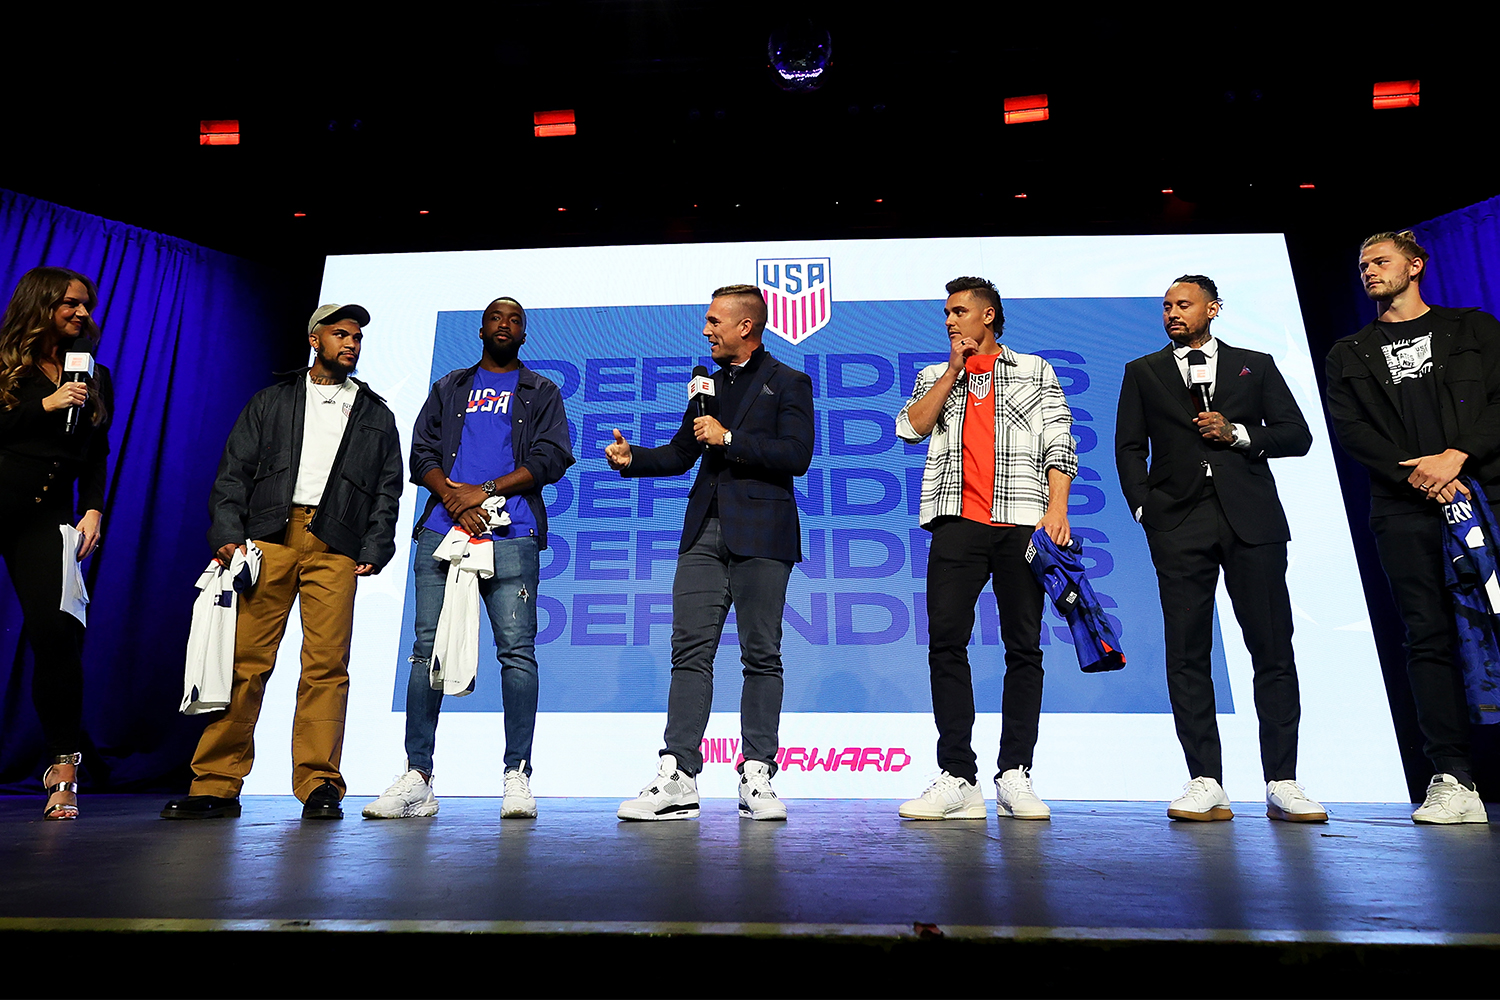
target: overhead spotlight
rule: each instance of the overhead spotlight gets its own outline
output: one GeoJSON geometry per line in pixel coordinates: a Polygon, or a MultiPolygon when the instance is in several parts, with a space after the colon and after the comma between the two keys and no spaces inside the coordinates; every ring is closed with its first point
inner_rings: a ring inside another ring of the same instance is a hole
{"type": "Polygon", "coordinates": [[[781,89],[791,92],[812,92],[824,83],[833,52],[830,32],[809,18],[785,24],[774,29],[768,38],[768,58],[773,80],[781,89]]]}
{"type": "Polygon", "coordinates": [[[563,110],[539,112],[534,112],[534,136],[539,137],[546,137],[576,135],[576,127],[575,112],[571,109],[563,110]]]}
{"type": "Polygon", "coordinates": [[[1408,107],[1418,107],[1420,102],[1420,80],[1415,80],[1376,82],[1373,86],[1373,94],[1372,98],[1373,108],[1377,110],[1384,110],[1408,107]]]}
{"type": "Polygon", "coordinates": [[[1170,188],[1165,188],[1160,190],[1162,194],[1174,194],[1174,189],[1170,188]]]}
{"type": "Polygon", "coordinates": [[[240,128],[238,120],[200,120],[200,145],[238,145],[240,141],[240,128]]]}
{"type": "Polygon", "coordinates": [[[1025,123],[1048,120],[1050,116],[1048,97],[1044,94],[1004,98],[1003,119],[1005,124],[1025,123]]]}

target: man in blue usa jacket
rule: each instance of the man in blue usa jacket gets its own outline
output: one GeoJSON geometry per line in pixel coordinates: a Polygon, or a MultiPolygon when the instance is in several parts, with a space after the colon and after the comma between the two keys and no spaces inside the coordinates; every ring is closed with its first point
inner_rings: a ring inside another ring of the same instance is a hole
{"type": "Polygon", "coordinates": [[[517,300],[503,296],[486,306],[478,336],[484,349],[479,363],[450,373],[435,383],[415,423],[410,464],[411,480],[431,492],[414,534],[415,634],[406,707],[407,771],[362,812],[366,818],[386,819],[434,816],[439,807],[431,786],[435,735],[443,694],[430,685],[429,666],[446,590],[447,565],[432,558],[440,542],[455,526],[493,539],[494,576],[479,582],[479,592],[490,616],[500,663],[506,740],[502,818],[533,818],[537,807],[528,784],[539,693],[535,647],[539,552],[547,547],[547,516],[541,488],[560,479],[573,462],[562,396],[556,384],[522,365],[518,354],[526,339],[526,313],[517,300]],[[481,505],[491,497],[503,497],[509,523],[490,530],[481,505]]]}
{"type": "Polygon", "coordinates": [[[800,529],[792,478],[806,474],[811,458],[814,432],[811,382],[807,375],[777,362],[761,345],[768,312],[762,293],[753,285],[730,285],[714,291],[703,332],[719,371],[712,376],[719,415],[700,415],[691,403],[673,440],[659,448],[632,448],[617,428],[605,454],[611,466],[627,477],[681,475],[703,458],[688,500],[673,589],[672,675],[664,749],[660,752],[658,773],[636,798],[622,803],[617,815],[624,820],[690,819],[700,815],[696,778],[702,767],[701,743],[711,710],[713,661],[730,604],[734,606],[744,671],[740,718],[744,758],[739,787],[739,814],[755,820],[785,820],[787,810],[772,789],[783,689],[780,649],[786,590],[793,563],[801,560],[800,529]]]}

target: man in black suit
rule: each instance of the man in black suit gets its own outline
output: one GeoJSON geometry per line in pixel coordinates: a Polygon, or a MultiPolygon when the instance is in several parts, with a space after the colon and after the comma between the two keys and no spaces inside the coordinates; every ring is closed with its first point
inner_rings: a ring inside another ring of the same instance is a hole
{"type": "Polygon", "coordinates": [[[1173,344],[1126,365],[1117,413],[1116,462],[1122,489],[1133,515],[1143,525],[1157,573],[1163,610],[1168,692],[1191,779],[1167,811],[1174,820],[1229,820],[1233,815],[1222,785],[1222,759],[1210,662],[1215,595],[1220,565],[1252,662],[1268,817],[1293,821],[1326,821],[1326,811],[1305,794],[1295,778],[1300,699],[1293,652],[1291,607],[1285,581],[1289,530],[1267,459],[1307,454],[1312,438],[1302,414],[1270,355],[1230,347],[1213,339],[1209,328],[1222,307],[1214,281],[1202,275],[1184,275],[1170,286],[1163,300],[1163,324],[1173,344]]]}
{"type": "Polygon", "coordinates": [[[689,496],[673,589],[672,677],[665,734],[658,772],[636,798],[622,803],[617,815],[624,820],[690,819],[700,815],[696,778],[702,767],[700,744],[711,712],[713,661],[730,604],[734,605],[744,676],[740,713],[744,762],[739,787],[739,814],[757,820],[785,820],[786,808],[772,790],[783,688],[780,648],[786,591],[792,565],[802,559],[800,527],[792,479],[806,473],[811,460],[814,430],[811,379],[771,357],[761,344],[768,311],[761,291],[753,285],[732,285],[715,290],[702,330],[719,370],[712,379],[718,415],[702,415],[692,402],[674,439],[657,449],[632,448],[617,428],[604,453],[611,466],[627,477],[681,475],[703,458],[689,496]]]}

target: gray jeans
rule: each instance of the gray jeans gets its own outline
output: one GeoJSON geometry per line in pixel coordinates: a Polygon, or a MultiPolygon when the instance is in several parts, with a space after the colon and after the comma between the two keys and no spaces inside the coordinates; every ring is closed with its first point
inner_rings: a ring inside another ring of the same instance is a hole
{"type": "Polygon", "coordinates": [[[744,758],[766,762],[774,775],[783,691],[783,670],[781,658],[782,618],[792,563],[781,560],[737,557],[727,550],[718,519],[710,518],[690,550],[679,557],[673,587],[672,671],[664,752],[675,756],[681,768],[694,776],[702,770],[701,746],[713,700],[713,663],[729,607],[734,605],[744,676],[741,703],[741,735],[744,758]]]}

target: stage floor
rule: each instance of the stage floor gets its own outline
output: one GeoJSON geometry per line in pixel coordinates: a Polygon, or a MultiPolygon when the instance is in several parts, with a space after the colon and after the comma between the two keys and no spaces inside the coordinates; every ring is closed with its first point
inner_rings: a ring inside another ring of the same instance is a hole
{"type": "Polygon", "coordinates": [[[1494,945],[1500,942],[1500,857],[1488,826],[1415,827],[1407,803],[1331,805],[1326,826],[1269,822],[1258,803],[1237,803],[1234,822],[1204,824],[1169,822],[1162,803],[1054,802],[1052,822],[984,821],[925,823],[899,820],[893,801],[792,800],[787,824],[741,821],[731,800],[708,800],[700,821],[624,824],[614,818],[617,801],[542,799],[537,821],[499,820],[499,799],[448,798],[433,820],[367,821],[357,816],[366,799],[350,799],[343,822],[303,822],[292,797],[246,797],[240,820],[171,823],[157,819],[160,797],[84,796],[78,823],[42,822],[39,797],[0,799],[0,929],[273,929],[286,926],[352,930],[911,936],[915,925],[935,925],[947,936],[1044,936],[1134,940],[1301,941],[1494,945]]]}

